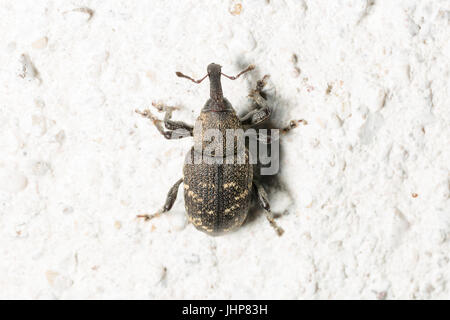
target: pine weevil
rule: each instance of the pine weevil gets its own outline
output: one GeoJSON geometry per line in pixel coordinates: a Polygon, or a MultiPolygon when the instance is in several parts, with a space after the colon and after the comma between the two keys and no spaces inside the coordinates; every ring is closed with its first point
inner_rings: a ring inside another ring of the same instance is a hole
{"type": "MultiPolygon", "coordinates": [[[[221,83],[221,75],[233,80],[256,67],[251,65],[235,76],[229,76],[221,72],[221,66],[212,62],[207,68],[207,73],[203,78],[196,80],[179,72],[175,72],[178,77],[186,78],[198,84],[208,77],[210,81],[210,96],[203,108],[194,127],[184,122],[171,120],[172,112],[175,108],[159,104],[153,104],[158,110],[166,113],[163,122],[155,117],[148,109],[143,111],[136,110],[136,112],[151,120],[161,134],[167,139],[177,139],[192,136],[194,140],[194,145],[188,153],[183,169],[183,177],[172,186],[168,193],[166,201],[162,209],[153,215],[137,215],[148,220],[158,216],[170,210],[176,199],[179,187],[183,182],[185,207],[189,221],[199,230],[211,235],[216,235],[231,231],[241,226],[244,222],[248,214],[252,194],[254,193],[263,209],[267,219],[278,235],[282,235],[284,230],[276,224],[270,207],[266,191],[253,173],[254,165],[250,162],[247,147],[244,148],[244,160],[239,163],[234,159],[230,164],[222,159],[230,155],[230,149],[225,148],[227,137],[225,131],[254,127],[270,117],[271,112],[264,94],[262,90],[266,84],[267,75],[257,82],[256,88],[249,95],[254,102],[254,108],[240,119],[230,103],[223,95],[221,83]],[[204,137],[207,130],[215,130],[219,132],[219,137],[224,148],[209,148],[211,143],[214,139],[209,140],[204,137]],[[203,155],[202,161],[196,162],[194,157],[208,148],[214,151],[203,155]]],[[[295,120],[280,131],[284,133],[297,126],[301,121],[306,125],[306,120],[295,120]]],[[[231,151],[233,158],[237,149],[232,145],[231,151]]]]}

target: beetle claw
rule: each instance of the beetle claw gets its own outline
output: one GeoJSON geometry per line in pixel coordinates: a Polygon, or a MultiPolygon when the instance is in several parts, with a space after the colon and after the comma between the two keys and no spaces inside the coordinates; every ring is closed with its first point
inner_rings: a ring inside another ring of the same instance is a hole
{"type": "Polygon", "coordinates": [[[158,112],[164,112],[176,110],[178,110],[181,108],[174,106],[167,106],[162,103],[160,103],[152,102],[152,106],[157,109],[158,112]]]}
{"type": "Polygon", "coordinates": [[[298,120],[291,120],[288,126],[285,127],[281,129],[281,134],[285,134],[291,130],[292,129],[296,128],[301,123],[303,123],[303,125],[307,125],[309,123],[306,120],[302,119],[298,120]]]}
{"type": "Polygon", "coordinates": [[[160,216],[162,214],[158,212],[157,213],[149,215],[150,214],[147,214],[137,215],[137,218],[141,218],[145,220],[143,221],[148,221],[152,219],[160,216]]]}

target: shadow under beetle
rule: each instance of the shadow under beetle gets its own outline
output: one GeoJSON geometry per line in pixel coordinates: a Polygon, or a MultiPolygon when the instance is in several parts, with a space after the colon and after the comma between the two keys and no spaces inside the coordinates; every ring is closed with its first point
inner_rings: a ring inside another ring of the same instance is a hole
{"type": "MultiPolygon", "coordinates": [[[[224,161],[220,164],[203,161],[197,164],[193,160],[196,150],[193,146],[187,155],[183,170],[183,178],[179,179],[169,190],[166,201],[162,209],[155,214],[137,216],[148,220],[154,218],[171,209],[176,199],[179,187],[183,182],[184,188],[185,207],[189,221],[199,230],[211,235],[219,235],[236,229],[242,225],[248,216],[252,192],[256,194],[259,203],[264,210],[267,219],[279,236],[283,235],[283,229],[277,225],[271,212],[267,194],[263,187],[253,174],[253,165],[249,161],[247,148],[245,152],[245,161],[241,163],[229,163],[224,161]]],[[[159,120],[148,110],[136,112],[151,120],[161,134],[167,139],[176,139],[193,136],[195,143],[200,143],[205,146],[201,140],[203,131],[207,129],[219,129],[225,138],[225,129],[237,129],[253,127],[270,118],[271,111],[262,92],[267,80],[267,75],[257,82],[256,88],[249,94],[256,106],[244,116],[239,119],[231,104],[223,95],[221,83],[221,75],[233,80],[237,79],[243,74],[254,69],[253,64],[235,76],[229,76],[221,72],[221,66],[212,62],[207,68],[207,74],[201,80],[196,80],[177,71],[176,76],[186,78],[196,83],[200,83],[209,76],[210,84],[210,96],[203,108],[196,122],[201,128],[199,132],[195,127],[180,121],[171,121],[172,111],[176,108],[157,104],[152,104],[160,111],[165,111],[164,121],[159,120]],[[180,136],[180,131],[186,133],[180,136]]],[[[290,121],[290,125],[280,131],[284,133],[295,127],[301,122],[307,124],[305,120],[290,121]]]]}

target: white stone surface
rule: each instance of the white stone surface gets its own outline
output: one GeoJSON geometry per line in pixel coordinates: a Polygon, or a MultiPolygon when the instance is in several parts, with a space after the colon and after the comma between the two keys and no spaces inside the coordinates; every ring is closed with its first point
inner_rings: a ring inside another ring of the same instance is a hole
{"type": "Polygon", "coordinates": [[[400,1],[382,0],[316,1],[270,0],[214,1],[25,1],[1,0],[0,13],[0,298],[138,298],[142,299],[195,298],[276,298],[299,299],[357,298],[372,299],[449,298],[450,214],[449,186],[450,146],[450,2],[446,0],[400,1]],[[269,88],[274,124],[285,125],[290,119],[303,118],[309,122],[283,138],[281,171],[278,177],[286,192],[273,185],[268,187],[273,207],[284,215],[277,220],[286,233],[278,238],[260,211],[239,231],[222,237],[208,237],[186,222],[181,190],[172,213],[147,223],[134,218],[138,213],[151,213],[162,206],[169,187],[181,176],[182,159],[192,143],[190,139],[166,142],[151,124],[134,113],[134,109],[147,107],[153,101],[182,106],[173,118],[193,122],[209,93],[208,83],[197,85],[174,76],[177,70],[198,78],[204,75],[209,62],[220,63],[227,74],[234,74],[250,63],[257,65],[256,71],[236,81],[223,80],[225,94],[241,114],[249,107],[248,90],[263,74],[271,74],[269,88]]]}

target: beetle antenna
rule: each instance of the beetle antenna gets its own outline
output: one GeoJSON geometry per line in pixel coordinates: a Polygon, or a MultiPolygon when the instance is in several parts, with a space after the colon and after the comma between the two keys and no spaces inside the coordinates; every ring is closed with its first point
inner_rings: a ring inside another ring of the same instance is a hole
{"type": "Polygon", "coordinates": [[[187,76],[180,72],[176,72],[176,75],[179,77],[188,79],[194,82],[195,83],[199,84],[200,83],[208,76],[208,74],[203,77],[202,79],[196,80],[188,76],[187,76]]]}
{"type": "Polygon", "coordinates": [[[254,69],[255,69],[255,65],[249,65],[245,70],[241,71],[238,75],[234,76],[229,76],[223,73],[220,73],[224,76],[230,79],[230,80],[234,80],[238,79],[241,75],[254,69]]]}

